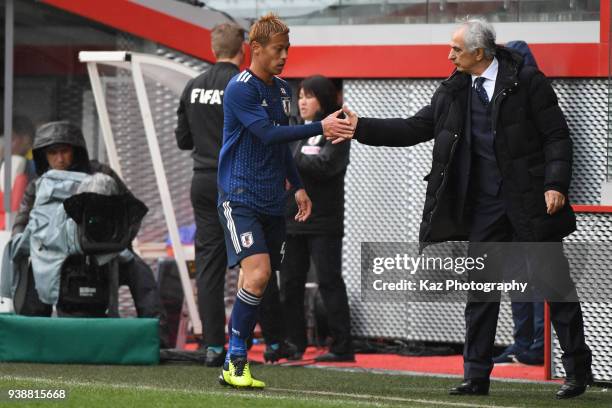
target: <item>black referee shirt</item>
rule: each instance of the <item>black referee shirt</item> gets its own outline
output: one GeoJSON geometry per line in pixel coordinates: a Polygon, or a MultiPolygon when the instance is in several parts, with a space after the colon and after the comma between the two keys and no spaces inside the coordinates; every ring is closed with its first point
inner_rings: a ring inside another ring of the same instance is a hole
{"type": "Polygon", "coordinates": [[[177,110],[178,121],[175,133],[178,147],[183,150],[193,150],[192,155],[194,163],[194,170],[217,170],[219,154],[222,145],[223,131],[223,94],[226,86],[232,77],[239,73],[239,67],[229,62],[219,62],[200,75],[188,82],[181,96],[179,106],[177,110]]]}

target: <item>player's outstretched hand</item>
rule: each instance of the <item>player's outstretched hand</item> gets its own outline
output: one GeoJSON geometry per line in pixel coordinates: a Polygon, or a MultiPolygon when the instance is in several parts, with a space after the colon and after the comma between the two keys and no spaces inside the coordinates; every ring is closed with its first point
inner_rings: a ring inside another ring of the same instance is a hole
{"type": "Polygon", "coordinates": [[[323,134],[328,140],[333,140],[338,138],[347,139],[351,139],[355,129],[351,124],[350,118],[337,118],[344,110],[340,109],[339,110],[331,114],[322,120],[323,134]]]}
{"type": "Polygon", "coordinates": [[[344,103],[342,110],[344,112],[345,116],[350,122],[353,129],[353,133],[351,134],[350,138],[345,138],[341,137],[335,138],[327,138],[327,139],[332,141],[332,144],[336,144],[341,143],[352,138],[354,134],[354,132],[357,126],[358,118],[357,114],[349,109],[347,105],[345,104],[344,103]]]}
{"type": "Polygon", "coordinates": [[[307,220],[311,213],[312,207],[312,203],[309,197],[304,189],[300,189],[296,191],[295,196],[296,204],[297,202],[298,211],[294,219],[299,222],[303,222],[307,220]]]}

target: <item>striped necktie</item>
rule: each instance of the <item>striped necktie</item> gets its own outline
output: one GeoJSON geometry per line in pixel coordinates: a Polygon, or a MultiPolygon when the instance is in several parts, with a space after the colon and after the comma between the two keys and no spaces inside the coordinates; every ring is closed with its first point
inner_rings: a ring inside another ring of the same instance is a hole
{"type": "Polygon", "coordinates": [[[474,80],[476,81],[475,82],[474,87],[478,96],[482,103],[486,106],[489,102],[489,98],[485,89],[484,88],[483,83],[487,79],[483,77],[479,77],[474,80]]]}

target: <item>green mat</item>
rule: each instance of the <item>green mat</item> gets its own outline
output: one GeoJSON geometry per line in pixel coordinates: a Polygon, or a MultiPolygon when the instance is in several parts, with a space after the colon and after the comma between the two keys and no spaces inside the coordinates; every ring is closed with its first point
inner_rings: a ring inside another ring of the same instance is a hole
{"type": "Polygon", "coordinates": [[[0,315],[0,361],[9,362],[102,364],[121,364],[140,365],[159,364],[159,350],[158,319],[143,318],[60,318],[30,317],[11,315],[0,315]]]}

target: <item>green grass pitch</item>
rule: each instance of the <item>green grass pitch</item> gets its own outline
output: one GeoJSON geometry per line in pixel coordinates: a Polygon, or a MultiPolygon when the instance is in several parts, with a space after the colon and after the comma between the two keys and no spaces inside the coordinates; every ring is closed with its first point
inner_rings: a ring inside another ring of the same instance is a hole
{"type": "Polygon", "coordinates": [[[0,407],[106,407],[285,407],[291,408],[322,407],[352,408],[357,407],[458,407],[475,408],[494,407],[498,408],[521,407],[594,407],[612,408],[612,393],[601,387],[591,387],[586,394],[574,400],[558,401],[554,399],[557,384],[524,383],[501,381],[492,381],[490,397],[452,397],[447,394],[449,388],[458,383],[459,379],[372,373],[364,371],[345,371],[328,369],[255,365],[251,368],[255,376],[267,382],[268,387],[262,391],[236,390],[221,386],[216,382],[220,370],[193,365],[121,366],[52,365],[0,363],[0,407]],[[8,389],[64,389],[68,391],[68,399],[60,401],[24,401],[16,403],[8,402],[7,393],[8,389]]]}

